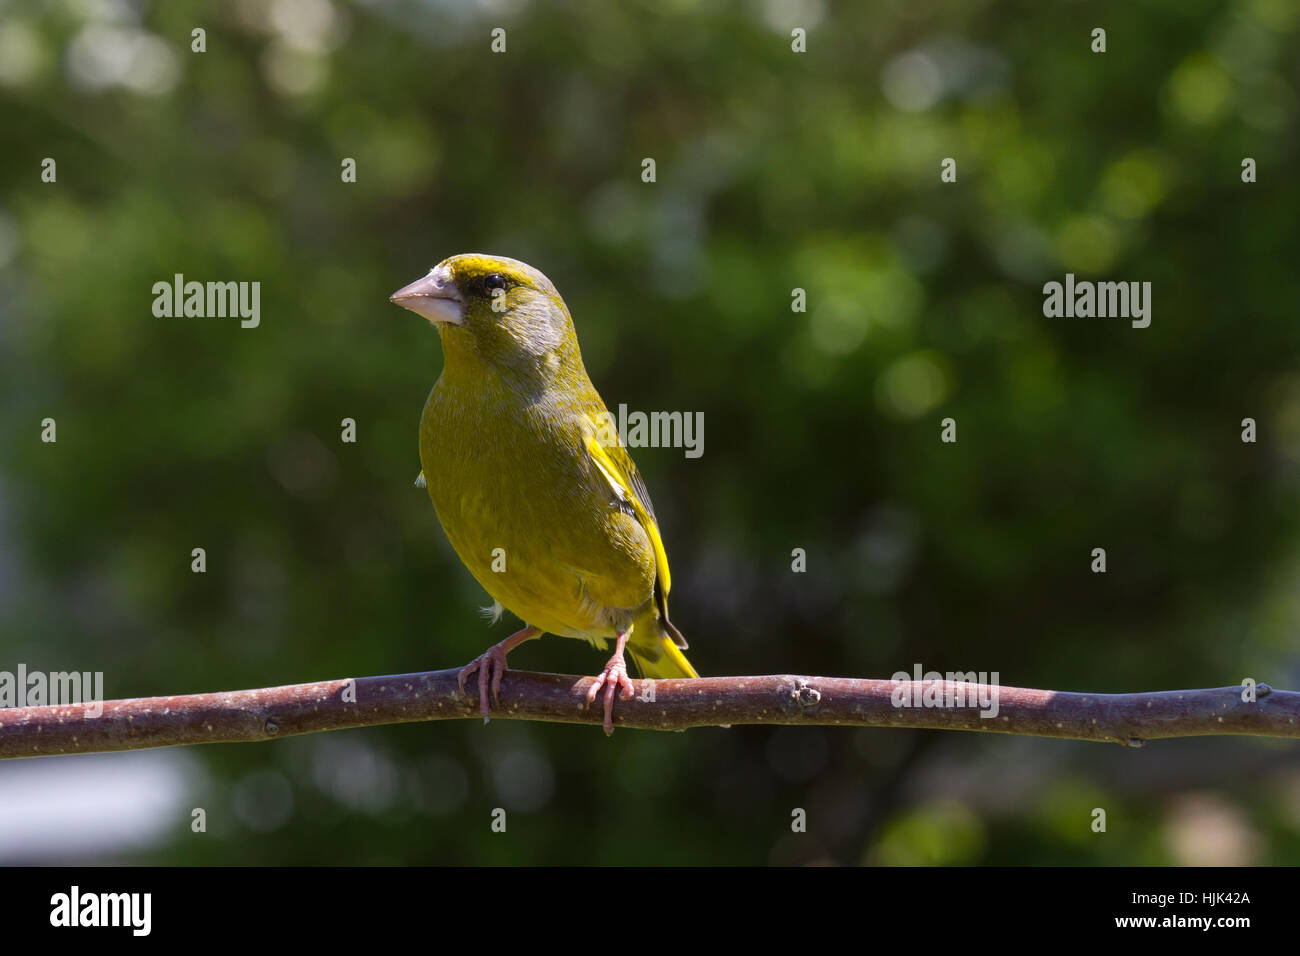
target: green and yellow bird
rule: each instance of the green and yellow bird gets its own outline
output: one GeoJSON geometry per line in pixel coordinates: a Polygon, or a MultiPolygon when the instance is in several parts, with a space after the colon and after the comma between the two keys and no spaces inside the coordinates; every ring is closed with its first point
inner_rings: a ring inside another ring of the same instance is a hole
{"type": "Polygon", "coordinates": [[[682,651],[688,645],[668,617],[669,567],[649,494],[626,448],[610,438],[609,413],[584,368],[570,312],[553,284],[540,271],[515,259],[466,253],[445,259],[422,278],[393,293],[390,300],[433,322],[440,334],[445,365],[425,404],[420,427],[421,474],[444,531],[464,564],[497,604],[518,616],[527,625],[487,651],[460,671],[460,686],[477,669],[481,712],[489,718],[489,684],[496,701],[509,650],[544,633],[587,640],[601,650],[613,639],[614,653],[586,693],[590,705],[604,687],[604,730],[610,734],[616,688],[626,697],[634,693],[624,660],[625,649],[648,678],[698,677],[682,651]]]}

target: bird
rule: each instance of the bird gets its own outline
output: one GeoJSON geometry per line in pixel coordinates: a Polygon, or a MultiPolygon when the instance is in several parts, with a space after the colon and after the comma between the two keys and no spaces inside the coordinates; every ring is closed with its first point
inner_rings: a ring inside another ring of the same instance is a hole
{"type": "Polygon", "coordinates": [[[571,314],[553,283],[538,269],[512,258],[473,253],[451,256],[390,296],[390,300],[429,321],[439,331],[444,366],[424,405],[419,428],[420,476],[443,530],[463,564],[493,600],[494,617],[506,608],[526,625],[467,664],[458,674],[459,689],[477,671],[480,711],[486,723],[499,693],[509,651],[544,634],[587,640],[600,651],[614,643],[612,655],[586,691],[588,708],[603,691],[603,731],[612,735],[615,693],[626,699],[634,693],[625,660],[625,651],[645,678],[698,678],[683,652],[689,645],[667,615],[671,573],[650,495],[628,451],[608,426],[611,418],[583,363],[571,314]]]}

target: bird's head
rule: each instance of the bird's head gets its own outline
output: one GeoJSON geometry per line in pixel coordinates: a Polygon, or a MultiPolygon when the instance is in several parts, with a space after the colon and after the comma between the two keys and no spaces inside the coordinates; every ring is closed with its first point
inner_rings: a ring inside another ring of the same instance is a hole
{"type": "Polygon", "coordinates": [[[581,366],[572,320],[564,303],[551,281],[538,270],[518,260],[480,254],[463,254],[444,259],[425,276],[395,292],[389,300],[433,322],[441,334],[448,364],[471,355],[505,370],[553,372],[561,365],[575,360],[581,366]]]}

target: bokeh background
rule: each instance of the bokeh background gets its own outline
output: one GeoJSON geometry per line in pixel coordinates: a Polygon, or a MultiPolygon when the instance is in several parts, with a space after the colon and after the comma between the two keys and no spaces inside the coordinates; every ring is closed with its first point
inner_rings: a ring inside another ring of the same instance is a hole
{"type": "MultiPolygon", "coordinates": [[[[654,496],[674,570],[673,609],[702,674],[800,673],[885,677],[902,668],[997,671],[1007,685],[1112,692],[1264,682],[1298,686],[1300,413],[1296,174],[1300,9],[1292,0],[1084,2],[553,2],[2,0],[0,26],[0,669],[103,670],[108,697],[223,690],[462,665],[516,625],[483,623],[484,596],[450,550],[416,477],[418,415],[442,362],[434,330],[386,297],[448,254],[479,250],[522,258],[549,274],[569,302],[591,376],[610,406],[705,413],[705,455],[660,448],[634,452],[654,496]],[[1042,286],[1065,274],[1153,282],[1153,324],[1042,317],[1042,286]],[[154,317],[152,285],[173,277],[261,282],[261,324],[154,317]],[[1092,548],[1107,549],[1108,573],[1090,573],[1092,548]],[[942,158],[957,158],[958,182],[940,183],[942,158]],[[952,416],[959,442],[939,442],[940,419],[952,416]],[[807,54],[790,51],[793,27],[808,30],[807,54]],[[489,52],[492,28],[507,29],[507,52],[489,52]],[[1242,418],[1258,420],[1258,443],[1241,442],[1242,418]],[[1090,52],[1092,28],[1107,29],[1107,53],[1090,52]],[[190,572],[193,547],[207,549],[207,573],[190,572]],[[39,441],[43,418],[57,420],[57,444],[39,441]],[[340,442],[341,419],[357,420],[357,443],[340,442]],[[1257,160],[1258,183],[1241,182],[1242,158],[1257,160]],[[642,158],[657,160],[657,183],[641,182],[642,158]],[[57,160],[57,183],[40,181],[43,158],[57,160]],[[808,312],[791,312],[793,288],[807,290],[808,312]],[[807,573],[790,570],[795,547],[807,549],[807,573]]],[[[888,730],[732,728],[665,735],[494,720],[359,730],[267,743],[0,764],[0,860],[11,862],[271,863],[1032,864],[1300,863],[1300,756],[1292,742],[1230,738],[1157,742],[1140,750],[1064,741],[888,730]],[[511,812],[505,836],[488,829],[496,806],[511,812]],[[809,833],[790,833],[792,809],[808,811],[809,833]],[[191,808],[207,810],[208,833],[191,833],[191,808]],[[1108,810],[1108,833],[1091,832],[1092,808],[1108,810]]],[[[553,638],[523,646],[513,667],[592,673],[604,659],[583,644],[553,638]]]]}

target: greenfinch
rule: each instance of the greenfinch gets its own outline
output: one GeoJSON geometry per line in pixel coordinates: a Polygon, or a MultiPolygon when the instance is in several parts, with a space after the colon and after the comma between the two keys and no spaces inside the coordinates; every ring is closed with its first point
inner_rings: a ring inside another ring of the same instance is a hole
{"type": "Polygon", "coordinates": [[[604,691],[604,730],[611,734],[616,690],[625,698],[634,693],[623,655],[628,652],[644,677],[698,677],[682,652],[688,645],[668,617],[669,567],[649,494],[625,446],[609,439],[609,413],[585,371],[570,312],[555,287],[540,271],[515,259],[468,253],[443,260],[425,276],[395,292],[390,300],[432,322],[439,332],[445,365],[424,406],[419,433],[421,476],[442,527],[462,562],[496,603],[519,617],[526,625],[460,670],[460,687],[477,670],[480,708],[486,722],[490,714],[489,687],[496,702],[509,651],[544,633],[587,640],[600,650],[614,642],[613,655],[587,691],[588,706],[604,691]]]}

